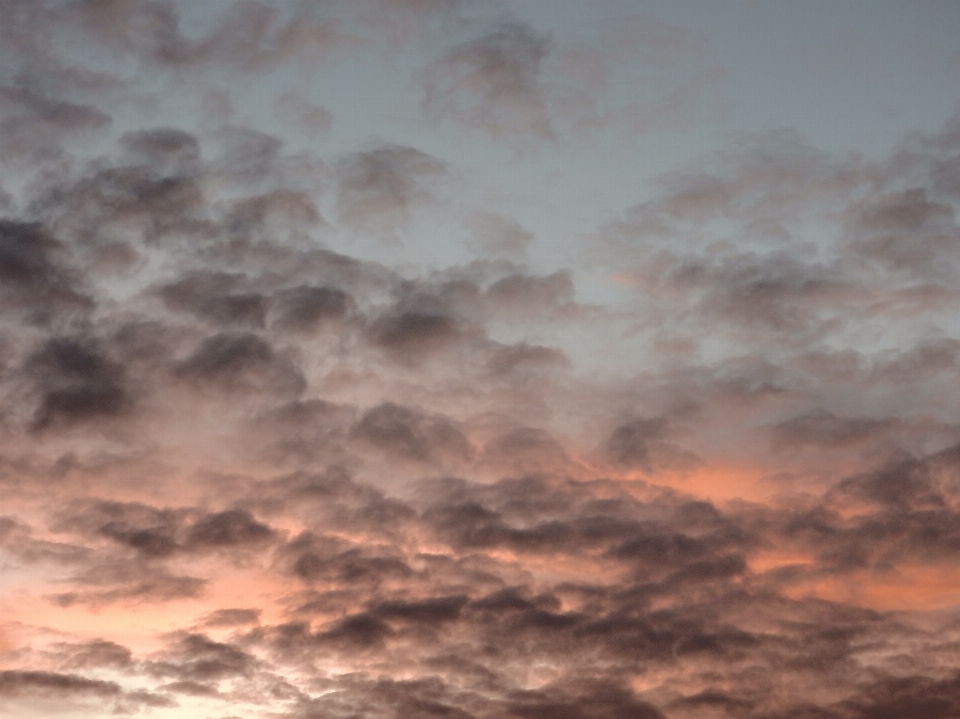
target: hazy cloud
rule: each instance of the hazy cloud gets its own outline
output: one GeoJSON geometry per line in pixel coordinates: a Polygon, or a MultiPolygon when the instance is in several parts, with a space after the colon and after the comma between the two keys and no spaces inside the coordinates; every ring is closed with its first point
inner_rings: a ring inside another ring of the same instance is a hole
{"type": "Polygon", "coordinates": [[[454,47],[424,70],[421,79],[424,91],[423,107],[428,112],[485,132],[495,139],[518,147],[532,141],[552,139],[554,135],[540,78],[541,63],[549,50],[549,42],[526,24],[505,24],[485,35],[454,47]]]}

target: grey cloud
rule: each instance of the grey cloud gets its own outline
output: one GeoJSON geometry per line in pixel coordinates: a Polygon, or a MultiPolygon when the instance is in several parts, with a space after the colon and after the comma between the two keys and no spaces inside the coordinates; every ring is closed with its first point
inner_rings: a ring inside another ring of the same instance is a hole
{"type": "Polygon", "coordinates": [[[249,676],[256,666],[257,662],[255,658],[233,644],[213,641],[204,634],[190,633],[178,637],[171,647],[164,654],[164,660],[153,664],[150,672],[163,677],[176,677],[184,681],[216,681],[231,677],[249,676]]]}
{"type": "Polygon", "coordinates": [[[864,303],[866,292],[829,267],[797,260],[784,254],[774,254],[764,257],[748,254],[726,256],[719,262],[697,258],[674,258],[664,254],[658,258],[664,263],[660,268],[662,284],[671,285],[683,293],[690,292],[702,314],[732,321],[749,327],[791,335],[818,334],[837,327],[843,320],[837,314],[840,307],[864,303]]]}
{"type": "Polygon", "coordinates": [[[8,160],[34,162],[58,159],[62,154],[61,141],[66,135],[84,130],[89,131],[107,127],[111,122],[111,117],[97,108],[46,97],[26,87],[0,87],[0,155],[8,160]]]}
{"type": "Polygon", "coordinates": [[[259,522],[246,510],[232,509],[220,512],[208,513],[192,508],[159,508],[144,504],[101,501],[73,503],[63,510],[54,526],[57,530],[78,532],[89,537],[103,537],[132,550],[144,560],[164,560],[178,553],[241,549],[255,549],[276,540],[276,532],[267,525],[259,522]]]}
{"type": "Polygon", "coordinates": [[[355,413],[352,409],[314,399],[286,403],[267,411],[252,422],[252,429],[264,444],[263,453],[276,463],[292,462],[297,466],[313,467],[314,462],[334,459],[339,456],[350,427],[355,423],[355,413]]]}
{"type": "MultiPolygon", "coordinates": [[[[617,718],[710,717],[875,719],[886,716],[954,716],[956,628],[934,614],[892,614],[825,599],[830,588],[951,569],[959,553],[956,431],[947,411],[959,350],[940,309],[952,307],[950,168],[915,159],[921,180],[908,183],[890,167],[830,157],[783,135],[740,150],[709,168],[665,181],[663,197],[634,210],[619,224],[616,266],[646,294],[641,310],[578,325],[637,359],[625,379],[598,380],[574,365],[551,321],[581,322],[572,273],[535,274],[502,258],[415,276],[318,247],[329,231],[315,203],[327,198],[346,228],[387,235],[401,230],[447,170],[441,161],[413,148],[384,146],[342,157],[330,195],[315,197],[317,178],[287,177],[279,140],[254,129],[230,127],[207,145],[175,127],[130,132],[121,137],[119,159],[66,166],[24,193],[25,218],[0,223],[0,295],[12,318],[0,350],[0,378],[21,405],[3,413],[0,482],[25,509],[0,520],[0,542],[13,567],[52,573],[44,589],[62,616],[150,607],[189,618],[159,652],[140,658],[110,635],[9,652],[6,626],[0,652],[64,673],[17,670],[0,675],[4,699],[86,697],[107,711],[169,705],[165,696],[124,688],[143,676],[163,692],[224,702],[260,702],[262,711],[301,717],[401,716],[617,718]],[[777,474],[757,481],[769,500],[709,502],[657,484],[660,469],[682,475],[697,459],[682,443],[710,458],[744,456],[777,474]],[[657,327],[704,340],[704,351],[682,358],[645,354],[650,307],[657,327]],[[262,576],[271,606],[239,602],[206,573],[213,563],[239,580],[262,576]],[[877,332],[877,349],[860,346],[876,326],[919,317],[916,333],[877,332]],[[818,256],[804,242],[806,212],[829,228],[818,256]],[[108,273],[98,252],[122,244],[132,258],[108,273]],[[804,453],[829,457],[806,476],[792,459],[804,453]],[[33,435],[8,419],[35,411],[33,435]]],[[[236,6],[199,39],[181,32],[175,4],[99,2],[71,5],[114,47],[171,68],[219,62],[248,72],[321,51],[322,7],[236,6]]],[[[526,26],[512,25],[455,48],[427,72],[428,111],[478,127],[517,147],[551,136],[539,71],[549,44],[526,26]]],[[[7,95],[15,116],[43,118],[52,134],[95,129],[101,120],[78,105],[47,107],[34,95],[7,95]]],[[[487,215],[479,231],[503,254],[517,256],[528,238],[522,227],[487,215]]]]}
{"type": "Polygon", "coordinates": [[[55,197],[45,199],[42,204],[54,206],[48,210],[60,231],[78,240],[80,245],[97,247],[116,234],[117,228],[133,226],[139,230],[144,241],[157,242],[179,233],[206,235],[210,229],[204,220],[205,199],[198,180],[188,175],[161,176],[146,166],[122,166],[102,169],[81,178],[72,186],[59,189],[55,197]]]}
{"type": "Polygon", "coordinates": [[[82,284],[77,272],[69,270],[66,248],[48,233],[42,225],[3,219],[0,223],[0,279],[4,280],[0,293],[6,307],[25,312],[26,320],[33,324],[50,324],[58,315],[88,311],[94,307],[93,299],[81,290],[82,284]]]}
{"type": "Polygon", "coordinates": [[[82,545],[44,540],[36,538],[32,527],[10,516],[0,516],[0,545],[7,554],[8,560],[13,565],[20,563],[27,565],[42,563],[53,563],[67,566],[81,564],[90,559],[91,551],[82,545]]]}
{"type": "Polygon", "coordinates": [[[5,696],[38,695],[84,695],[100,697],[118,697],[122,691],[118,683],[84,678],[77,675],[48,672],[7,670],[0,673],[0,694],[5,696]]]}
{"type": "Polygon", "coordinates": [[[114,642],[103,640],[94,640],[92,641],[62,647],[61,651],[69,657],[65,663],[65,669],[84,669],[100,667],[113,667],[127,670],[133,666],[133,656],[130,649],[114,642]]]}
{"type": "Polygon", "coordinates": [[[863,698],[843,702],[840,706],[857,719],[884,719],[888,717],[907,719],[946,719],[960,710],[960,677],[955,675],[940,679],[921,676],[891,676],[881,678],[871,686],[864,688],[863,698]]]}
{"type": "Polygon", "coordinates": [[[230,548],[242,546],[260,545],[273,539],[275,534],[271,528],[257,521],[245,510],[229,510],[224,512],[207,515],[194,524],[187,535],[187,548],[230,548]]]}
{"type": "Polygon", "coordinates": [[[339,163],[336,172],[339,183],[336,205],[338,217],[342,223],[355,229],[376,233],[391,233],[408,223],[416,206],[430,199],[429,181],[445,173],[445,165],[439,160],[415,148],[398,146],[384,146],[367,151],[359,152],[345,158],[339,163]]]}
{"type": "Polygon", "coordinates": [[[262,612],[260,609],[245,608],[228,608],[224,609],[219,609],[204,617],[203,624],[207,626],[216,627],[234,626],[252,624],[258,623],[262,612]]]}
{"type": "Polygon", "coordinates": [[[144,603],[160,603],[200,597],[203,593],[208,580],[195,577],[172,574],[162,569],[140,564],[122,563],[104,564],[91,566],[72,578],[78,589],[51,595],[47,598],[57,605],[65,608],[77,605],[99,608],[112,604],[125,602],[144,603]],[[101,590],[93,587],[106,587],[101,590]]]}
{"type": "Polygon", "coordinates": [[[380,553],[361,547],[349,546],[330,538],[323,538],[307,533],[296,538],[285,550],[293,560],[291,570],[298,577],[306,582],[338,582],[350,585],[377,585],[386,580],[409,577],[414,573],[401,557],[384,552],[380,553]]]}
{"type": "Polygon", "coordinates": [[[421,77],[424,92],[423,107],[427,112],[485,132],[495,139],[517,146],[554,137],[540,76],[540,66],[549,49],[549,42],[525,24],[505,24],[488,34],[455,47],[425,69],[421,77]]]}
{"type": "Polygon", "coordinates": [[[850,223],[849,250],[878,262],[891,271],[906,271],[928,277],[942,276],[945,270],[955,270],[958,259],[955,249],[960,230],[954,221],[954,210],[951,205],[929,201],[925,188],[914,188],[909,190],[883,194],[853,206],[848,211],[853,217],[850,223]]]}
{"type": "Polygon", "coordinates": [[[494,375],[502,375],[521,372],[528,372],[534,375],[540,375],[552,368],[564,368],[570,366],[570,362],[562,350],[556,348],[521,343],[498,348],[489,359],[487,365],[494,375]]]}
{"type": "Polygon", "coordinates": [[[347,43],[348,37],[341,33],[335,19],[325,19],[319,11],[323,7],[306,6],[291,14],[280,12],[274,5],[260,2],[232,2],[209,33],[195,39],[181,32],[178,6],[173,2],[155,1],[131,5],[121,0],[93,0],[81,4],[78,10],[79,19],[97,40],[121,51],[132,53],[147,62],[173,68],[215,63],[243,72],[268,70],[287,60],[314,62],[347,43]]]}
{"type": "Polygon", "coordinates": [[[467,460],[472,454],[472,445],[453,423],[442,417],[431,417],[411,408],[387,402],[371,409],[365,413],[352,431],[355,437],[396,456],[413,460],[426,460],[432,457],[450,457],[467,460]]]}
{"type": "Polygon", "coordinates": [[[562,445],[545,431],[537,428],[521,427],[499,435],[488,441],[484,447],[482,460],[510,467],[514,467],[523,471],[535,471],[539,468],[545,470],[561,467],[569,461],[562,445]]]}
{"type": "Polygon", "coordinates": [[[216,325],[230,325],[260,328],[264,327],[267,308],[266,298],[261,294],[253,292],[233,292],[245,278],[241,276],[224,273],[200,272],[182,277],[175,282],[160,287],[158,291],[167,306],[176,310],[186,310],[216,325]]]}
{"type": "Polygon", "coordinates": [[[73,338],[54,338],[45,343],[41,349],[28,358],[25,369],[34,379],[41,396],[34,423],[34,429],[43,430],[58,424],[68,425],[102,417],[115,417],[125,412],[131,405],[132,397],[126,389],[123,367],[103,355],[93,343],[73,338]]]}
{"type": "Polygon", "coordinates": [[[195,170],[200,160],[200,149],[198,139],[185,131],[174,128],[158,128],[150,130],[132,131],[124,133],[119,140],[119,144],[130,153],[164,174],[184,174],[195,170]]]}
{"type": "Polygon", "coordinates": [[[374,344],[388,351],[393,357],[408,362],[415,362],[455,343],[466,333],[462,323],[455,318],[439,314],[414,312],[407,312],[397,316],[380,318],[371,325],[369,334],[374,344]]]}
{"type": "Polygon", "coordinates": [[[225,176],[243,185],[252,184],[264,179],[271,170],[279,157],[282,141],[272,135],[245,127],[231,127],[224,128],[217,136],[220,152],[213,160],[213,168],[225,176]]]}
{"type": "Polygon", "coordinates": [[[252,234],[260,235],[264,233],[274,232],[282,228],[309,228],[326,224],[310,197],[306,193],[285,189],[281,189],[250,197],[237,201],[232,208],[227,219],[227,225],[231,234],[241,237],[252,234]]]}
{"type": "Polygon", "coordinates": [[[888,418],[876,419],[865,417],[841,417],[823,409],[787,420],[774,427],[775,442],[783,446],[794,446],[813,445],[833,447],[849,445],[875,438],[896,425],[896,421],[888,418]]]}
{"type": "Polygon", "coordinates": [[[301,285],[300,286],[278,291],[273,297],[275,319],[273,323],[280,327],[299,330],[308,330],[330,320],[339,320],[346,316],[354,304],[352,297],[347,293],[336,288],[301,285]]]}
{"type": "Polygon", "coordinates": [[[487,287],[485,293],[487,298],[493,306],[509,312],[529,313],[562,311],[571,305],[575,294],[571,273],[565,269],[549,275],[543,276],[533,276],[521,274],[512,274],[497,280],[487,287]]]}
{"type": "Polygon", "coordinates": [[[204,340],[191,355],[176,367],[175,374],[196,383],[225,391],[266,389],[285,394],[298,394],[304,390],[305,381],[299,370],[288,360],[276,354],[269,342],[254,334],[219,333],[204,340]]]}
{"type": "Polygon", "coordinates": [[[686,469],[698,464],[699,460],[694,453],[682,449],[664,440],[668,433],[668,420],[663,417],[648,419],[637,419],[616,427],[611,433],[602,449],[610,460],[619,465],[639,468],[647,472],[663,469],[686,469]]]}
{"type": "Polygon", "coordinates": [[[610,682],[588,682],[579,682],[572,687],[551,687],[552,691],[529,691],[520,693],[505,707],[511,715],[531,719],[545,719],[552,717],[571,719],[662,719],[664,715],[652,705],[639,699],[630,690],[610,682]]]}

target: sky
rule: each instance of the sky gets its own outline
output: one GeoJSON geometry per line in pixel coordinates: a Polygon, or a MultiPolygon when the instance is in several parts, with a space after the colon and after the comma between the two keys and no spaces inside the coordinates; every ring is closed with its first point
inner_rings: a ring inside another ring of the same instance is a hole
{"type": "Polygon", "coordinates": [[[960,3],[950,2],[347,0],[0,0],[0,715],[26,719],[138,716],[167,719],[936,719],[960,716],[960,228],[960,3]]]}

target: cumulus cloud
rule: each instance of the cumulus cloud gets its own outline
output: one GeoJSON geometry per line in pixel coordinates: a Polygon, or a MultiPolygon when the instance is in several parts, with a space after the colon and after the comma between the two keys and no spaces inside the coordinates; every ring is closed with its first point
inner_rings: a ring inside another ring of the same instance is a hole
{"type": "Polygon", "coordinates": [[[417,149],[408,147],[387,146],[356,153],[342,160],[338,169],[339,189],[337,199],[337,210],[340,220],[347,226],[376,233],[389,233],[409,221],[414,207],[430,199],[429,180],[445,174],[444,163],[417,149]]]}
{"type": "MultiPolygon", "coordinates": [[[[960,630],[953,607],[960,540],[960,420],[950,400],[957,381],[956,120],[873,161],[817,150],[791,132],[735,140],[713,159],[654,181],[654,191],[594,232],[587,272],[541,250],[542,235],[468,196],[449,203],[462,170],[427,133],[387,143],[298,148],[296,135],[339,133],[339,106],[307,91],[237,100],[236,124],[172,123],[125,82],[83,84],[38,41],[27,45],[37,72],[0,89],[0,161],[15,180],[0,219],[0,570],[0,713],[28,717],[148,713],[157,716],[404,717],[634,719],[952,717],[960,711],[954,664],[960,630]],[[368,237],[464,245],[476,257],[447,261],[368,237]]],[[[288,89],[304,66],[319,76],[351,32],[382,26],[333,4],[229,3],[190,16],[184,3],[95,1],[9,12],[20,29],[42,17],[82,48],[77,73],[140,59],[134,74],[147,80],[179,74],[193,100],[239,72],[288,89]]],[[[529,24],[470,20],[471,2],[371,3],[391,17],[428,18],[474,36],[465,42],[419,34],[434,61],[416,78],[429,114],[470,127],[515,147],[561,138],[544,72],[556,42],[529,24]]],[[[679,53],[687,40],[656,25],[640,44],[679,53]]]]}
{"type": "Polygon", "coordinates": [[[424,109],[442,118],[448,118],[484,132],[497,139],[513,144],[551,139],[554,135],[540,77],[541,64],[549,49],[549,41],[524,24],[504,24],[485,35],[454,47],[424,70],[422,80],[424,94],[423,103],[424,109]]]}

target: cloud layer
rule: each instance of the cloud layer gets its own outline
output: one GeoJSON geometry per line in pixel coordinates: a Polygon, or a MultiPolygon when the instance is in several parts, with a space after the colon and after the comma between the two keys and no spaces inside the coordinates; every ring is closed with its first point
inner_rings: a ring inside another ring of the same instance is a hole
{"type": "Polygon", "coordinates": [[[476,202],[468,164],[443,156],[442,145],[379,137],[325,150],[350,102],[294,90],[298,76],[356,62],[381,45],[410,63],[405,92],[413,99],[385,125],[416,107],[418,127],[474,138],[483,155],[507,148],[516,164],[584,140],[584,132],[624,131],[612,118],[641,111],[616,104],[604,83],[563,85],[556,68],[680,68],[675,108],[696,105],[688,79],[705,79],[696,36],[645,16],[635,38],[605,26],[607,45],[571,44],[482,3],[387,2],[356,5],[236,2],[200,12],[174,2],[25,3],[2,1],[0,82],[0,409],[0,710],[18,716],[398,717],[628,719],[863,719],[956,716],[960,711],[956,588],[960,579],[960,418],[950,400],[958,375],[960,132],[956,116],[935,133],[914,133],[880,159],[819,150],[790,130],[736,137],[697,165],[660,176],[632,205],[593,229],[570,262],[542,262],[540,238],[501,204],[476,202]],[[191,108],[178,124],[164,102],[191,108]],[[415,253],[420,242],[438,248],[426,261],[415,253]],[[435,260],[457,241],[457,261],[435,260]]]}

